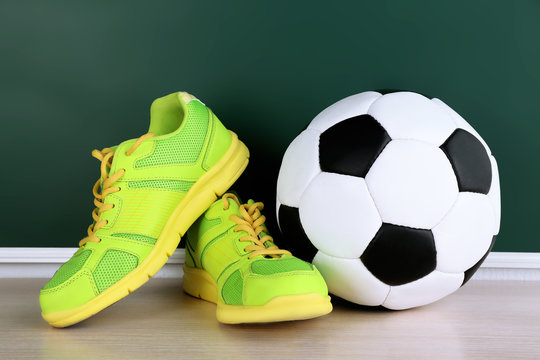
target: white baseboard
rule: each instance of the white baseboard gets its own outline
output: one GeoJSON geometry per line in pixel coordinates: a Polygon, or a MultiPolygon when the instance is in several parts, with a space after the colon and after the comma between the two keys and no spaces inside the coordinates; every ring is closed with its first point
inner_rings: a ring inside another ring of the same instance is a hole
{"type": "MultiPolygon", "coordinates": [[[[66,262],[75,252],[79,248],[0,248],[0,278],[50,278],[62,264],[66,262]]],[[[183,274],[181,267],[185,259],[185,249],[177,249],[169,259],[167,263],[154,277],[165,278],[180,278],[183,274]]]]}
{"type": "MultiPolygon", "coordinates": [[[[0,278],[50,278],[58,268],[62,264],[70,258],[77,248],[0,248],[0,278]]],[[[492,252],[472,278],[476,280],[507,280],[540,281],[540,253],[492,252]]],[[[185,250],[177,249],[163,268],[154,276],[161,278],[180,278],[182,274],[181,266],[185,259],[185,250]]]]}

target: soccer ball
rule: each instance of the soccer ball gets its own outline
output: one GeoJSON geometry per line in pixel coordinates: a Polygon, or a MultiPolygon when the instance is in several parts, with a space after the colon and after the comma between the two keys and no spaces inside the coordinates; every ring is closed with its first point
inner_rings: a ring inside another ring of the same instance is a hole
{"type": "Polygon", "coordinates": [[[431,303],[455,291],[468,281],[486,257],[493,245],[500,223],[500,195],[497,163],[486,143],[461,116],[439,99],[430,99],[413,92],[396,92],[383,95],[377,92],[364,92],[339,101],[321,112],[289,146],[283,158],[277,185],[277,214],[285,245],[297,256],[316,265],[326,280],[331,293],[354,303],[372,306],[381,305],[390,309],[404,309],[431,303]]]}

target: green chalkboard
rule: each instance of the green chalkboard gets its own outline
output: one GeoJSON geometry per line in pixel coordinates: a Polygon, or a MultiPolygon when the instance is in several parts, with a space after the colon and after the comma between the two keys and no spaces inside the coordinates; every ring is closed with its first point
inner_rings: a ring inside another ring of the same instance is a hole
{"type": "Polygon", "coordinates": [[[210,106],[228,127],[236,131],[252,150],[252,162],[236,188],[245,196],[264,200],[268,206],[267,216],[273,217],[276,178],[282,156],[288,144],[318,112],[343,97],[370,89],[407,89],[439,97],[463,115],[487,141],[499,163],[502,187],[503,221],[495,251],[540,251],[536,225],[539,219],[540,189],[540,107],[538,103],[540,84],[540,1],[349,1],[136,1],[122,2],[100,1],[25,1],[3,0],[0,5],[2,36],[0,98],[2,126],[2,198],[0,247],[77,246],[91,220],[92,201],[91,188],[99,174],[98,162],[89,156],[92,149],[113,145],[146,132],[152,99],[181,89],[194,93],[210,106]]]}

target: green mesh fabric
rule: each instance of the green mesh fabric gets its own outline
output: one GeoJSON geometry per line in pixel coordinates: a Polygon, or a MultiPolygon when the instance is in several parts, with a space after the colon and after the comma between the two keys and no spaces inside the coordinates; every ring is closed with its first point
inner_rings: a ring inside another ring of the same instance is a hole
{"type": "Polygon", "coordinates": [[[94,280],[98,290],[101,293],[136,268],[138,264],[138,260],[136,256],[119,250],[108,250],[103,257],[94,272],[94,280]]]}
{"type": "Polygon", "coordinates": [[[82,268],[88,258],[91,254],[92,250],[85,250],[74,256],[60,267],[49,282],[45,285],[44,289],[52,288],[57,286],[63,283],[70,278],[82,268]]]}
{"type": "Polygon", "coordinates": [[[134,233],[114,233],[110,236],[125,238],[132,240],[138,241],[150,244],[154,244],[157,240],[156,238],[134,233]]]}
{"type": "Polygon", "coordinates": [[[198,101],[191,101],[188,105],[188,113],[186,118],[186,122],[180,132],[170,138],[161,140],[157,140],[154,152],[148,157],[138,160],[135,164],[135,168],[175,164],[183,164],[194,163],[197,159],[203,147],[209,123],[209,115],[206,107],[198,101]]]}
{"type": "Polygon", "coordinates": [[[130,188],[134,188],[141,189],[141,188],[148,189],[161,189],[174,191],[187,192],[195,182],[190,181],[174,180],[144,180],[140,181],[131,181],[127,183],[130,188]]]}
{"type": "Polygon", "coordinates": [[[263,275],[270,275],[278,273],[288,272],[293,271],[306,271],[312,270],[312,266],[308,263],[296,258],[289,258],[287,259],[278,258],[274,259],[267,259],[254,261],[251,265],[251,269],[253,273],[263,275]]]}
{"type": "Polygon", "coordinates": [[[239,270],[234,271],[225,283],[222,288],[222,295],[224,300],[226,304],[231,305],[241,305],[242,303],[243,285],[243,281],[239,270]]]}

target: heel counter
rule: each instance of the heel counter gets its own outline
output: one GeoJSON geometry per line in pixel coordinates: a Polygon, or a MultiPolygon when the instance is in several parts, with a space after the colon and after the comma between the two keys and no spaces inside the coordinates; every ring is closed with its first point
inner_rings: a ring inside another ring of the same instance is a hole
{"type": "Polygon", "coordinates": [[[207,171],[214,165],[217,163],[230,147],[232,139],[231,133],[221,122],[210,109],[208,109],[209,113],[210,120],[211,130],[210,138],[205,156],[203,163],[203,168],[207,171]]]}

